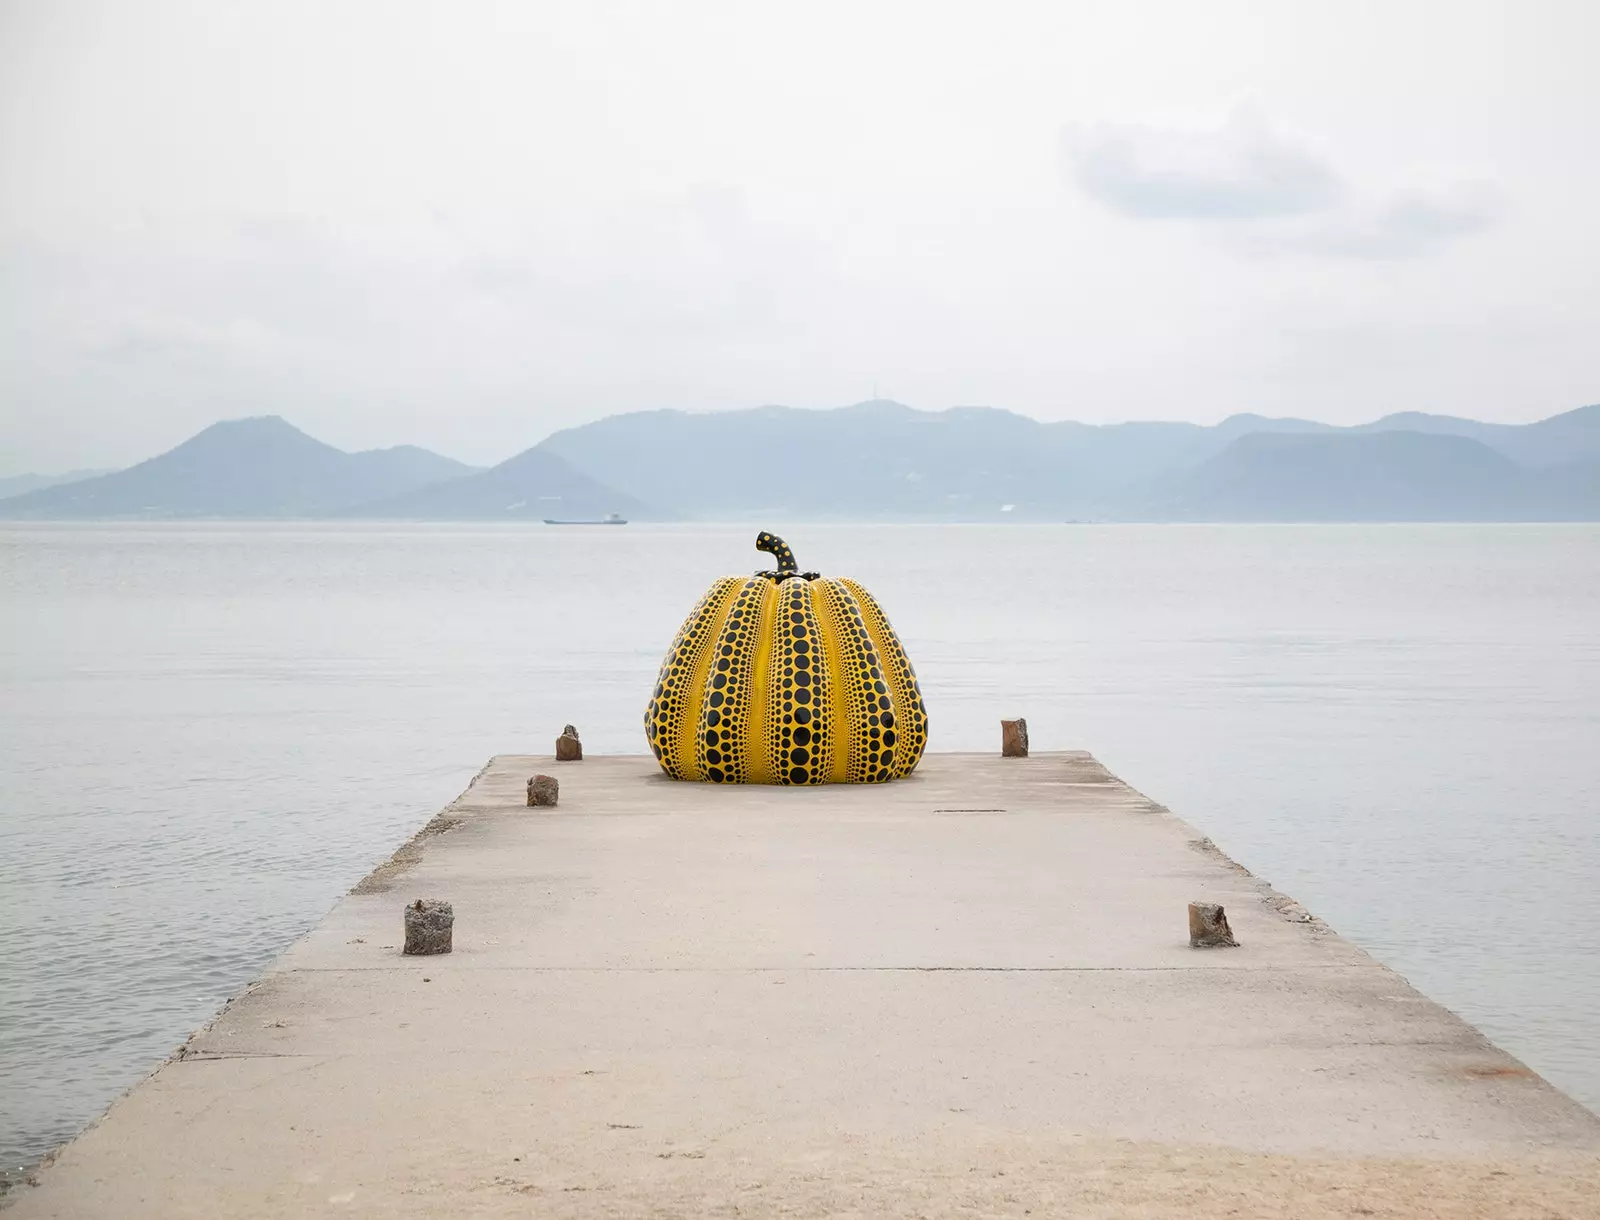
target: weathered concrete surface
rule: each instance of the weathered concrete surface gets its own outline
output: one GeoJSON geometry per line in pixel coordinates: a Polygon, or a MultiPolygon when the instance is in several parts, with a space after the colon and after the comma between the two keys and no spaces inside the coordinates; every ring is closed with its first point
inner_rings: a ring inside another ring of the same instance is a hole
{"type": "Polygon", "coordinates": [[[1197,838],[1196,833],[1077,753],[1028,758],[929,754],[911,779],[877,788],[725,788],[669,782],[646,758],[592,758],[564,774],[559,809],[528,811],[524,783],[550,758],[499,757],[441,819],[349,897],[185,1049],[69,1147],[16,1202],[13,1217],[774,1215],[1321,1216],[1325,1215],[1600,1216],[1600,1121],[1197,838]],[[402,903],[447,894],[455,905],[454,954],[419,960],[398,952],[402,903]],[[1240,949],[1190,950],[1185,909],[1195,899],[1226,905],[1240,949]]]}

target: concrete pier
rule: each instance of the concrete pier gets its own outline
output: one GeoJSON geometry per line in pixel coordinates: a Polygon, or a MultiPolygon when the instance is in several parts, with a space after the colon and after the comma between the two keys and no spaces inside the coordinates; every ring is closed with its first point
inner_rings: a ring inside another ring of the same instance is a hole
{"type": "Polygon", "coordinates": [[[186,1046],[17,1193],[12,1218],[523,1216],[1600,1216],[1600,1120],[1213,848],[1198,833],[1076,752],[1027,757],[929,755],[910,780],[874,788],[724,788],[664,781],[649,758],[504,757],[186,1046]],[[420,896],[454,903],[454,953],[436,958],[401,956],[402,904],[420,896]],[[1191,950],[1187,905],[1222,903],[1240,948],[1191,950]],[[527,808],[526,780],[541,771],[561,777],[559,808],[527,808]]]}

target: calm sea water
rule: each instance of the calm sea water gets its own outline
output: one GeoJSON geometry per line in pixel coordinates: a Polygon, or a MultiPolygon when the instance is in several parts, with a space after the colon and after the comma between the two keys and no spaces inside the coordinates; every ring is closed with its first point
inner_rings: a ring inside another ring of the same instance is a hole
{"type": "MultiPolygon", "coordinates": [[[[750,527],[522,528],[518,527],[0,526],[0,1159],[15,1166],[69,1136],[156,1063],[499,752],[547,750],[563,722],[577,722],[591,752],[644,751],[640,712],[670,634],[713,576],[763,567],[750,527]]],[[[1600,1107],[1600,526],[952,527],[828,526],[784,528],[803,566],[862,578],[889,611],[920,672],[937,750],[996,748],[1000,716],[1026,714],[1036,749],[1084,747],[1591,1107],[1600,1107]]]]}

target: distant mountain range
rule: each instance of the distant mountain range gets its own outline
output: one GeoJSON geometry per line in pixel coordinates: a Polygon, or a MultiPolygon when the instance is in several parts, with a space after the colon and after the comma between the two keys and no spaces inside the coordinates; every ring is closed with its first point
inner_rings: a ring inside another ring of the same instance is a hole
{"type": "Polygon", "coordinates": [[[1527,425],[1501,425],[1410,412],[1349,429],[1303,420],[1236,415],[1215,426],[1152,422],[1097,426],[1071,422],[1044,423],[994,408],[961,408],[929,413],[884,400],[826,412],[774,407],[714,414],[657,411],[617,416],[554,434],[540,445],[603,484],[627,488],[648,504],[689,517],[766,519],[1339,521],[1406,520],[1600,520],[1600,404],[1527,425]]]}
{"type": "Polygon", "coordinates": [[[356,518],[423,520],[490,520],[595,519],[614,512],[634,520],[655,516],[633,497],[601,485],[541,446],[531,449],[487,470],[422,486],[388,498],[354,505],[334,515],[356,518]]]}
{"type": "Polygon", "coordinates": [[[348,453],[322,443],[277,417],[259,417],[215,423],[170,451],[121,471],[35,490],[0,501],[0,516],[39,518],[253,518],[326,516],[346,506],[392,496],[472,471],[472,467],[412,446],[348,453]]]}
{"type": "Polygon", "coordinates": [[[829,411],[768,407],[717,413],[653,411],[616,416],[564,431],[486,471],[410,446],[351,454],[323,444],[275,416],[218,423],[164,454],[122,471],[61,481],[0,498],[0,518],[318,518],[440,520],[526,520],[599,517],[614,511],[632,519],[1031,521],[1463,521],[1600,520],[1600,404],[1524,426],[1406,412],[1353,428],[1241,414],[1214,426],[1153,422],[1096,426],[1070,422],[1045,423],[995,408],[961,408],[928,413],[885,400],[829,411]]]}
{"type": "Polygon", "coordinates": [[[85,480],[114,472],[110,468],[77,470],[55,475],[28,473],[0,478],[0,499],[8,498],[41,488],[85,480]]]}
{"type": "Polygon", "coordinates": [[[1498,521],[1600,519],[1600,461],[1536,469],[1523,467],[1481,442],[1457,435],[1397,431],[1347,434],[1255,433],[1244,435],[1177,481],[1170,495],[1152,501],[1152,515],[1181,520],[1226,521],[1498,521]]]}

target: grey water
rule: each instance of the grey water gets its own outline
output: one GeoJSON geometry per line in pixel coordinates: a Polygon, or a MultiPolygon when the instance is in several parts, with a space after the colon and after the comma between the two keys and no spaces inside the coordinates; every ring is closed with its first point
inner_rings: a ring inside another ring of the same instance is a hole
{"type": "MultiPolygon", "coordinates": [[[[500,752],[547,750],[563,722],[577,723],[591,752],[643,752],[641,711],[667,640],[713,576],[763,567],[746,526],[612,528],[171,524],[0,526],[0,1165],[18,1166],[72,1135],[160,1060],[500,752]]],[[[1026,714],[1035,749],[1083,747],[1590,1107],[1600,1107],[1600,526],[806,526],[774,521],[805,567],[861,578],[887,609],[919,670],[936,750],[996,749],[1000,716],[1026,714]]]]}

